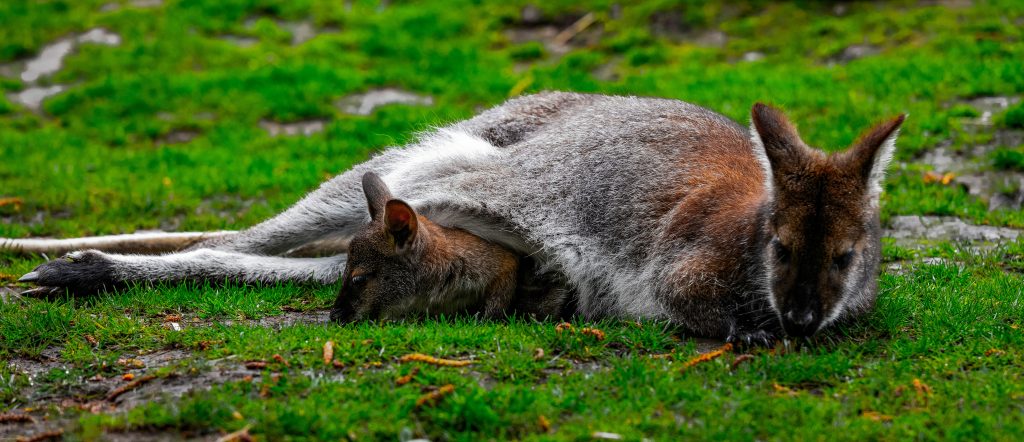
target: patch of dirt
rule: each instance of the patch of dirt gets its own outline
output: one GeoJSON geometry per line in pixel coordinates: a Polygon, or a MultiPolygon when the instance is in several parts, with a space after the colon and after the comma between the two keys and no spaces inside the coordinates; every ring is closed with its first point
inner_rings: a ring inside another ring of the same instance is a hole
{"type": "Polygon", "coordinates": [[[325,120],[315,119],[317,120],[310,120],[287,123],[283,123],[267,120],[263,120],[259,122],[259,126],[268,132],[271,137],[283,136],[295,136],[300,135],[305,136],[309,136],[323,131],[326,123],[325,120]]]}
{"type": "Polygon", "coordinates": [[[546,61],[555,60],[576,48],[596,46],[603,36],[603,25],[597,22],[593,13],[564,14],[551,17],[544,16],[540,9],[532,5],[528,5],[522,8],[519,19],[504,30],[504,37],[513,44],[521,44],[529,42],[537,42],[543,46],[547,55],[546,61]]]}
{"type": "Polygon", "coordinates": [[[845,64],[858,59],[870,56],[875,55],[881,52],[881,48],[873,45],[863,44],[847,46],[843,51],[829,58],[828,62],[832,64],[845,64]]]}
{"type": "Polygon", "coordinates": [[[222,35],[218,38],[220,39],[241,48],[247,48],[253,46],[260,41],[256,38],[243,36],[232,35],[228,34],[229,35],[222,35]]]}
{"type": "Polygon", "coordinates": [[[345,97],[336,102],[336,106],[343,112],[356,115],[371,115],[374,110],[378,107],[391,104],[395,104],[429,106],[433,105],[433,97],[420,95],[394,88],[384,88],[382,89],[371,90],[361,94],[356,94],[345,97]]]}
{"type": "Polygon", "coordinates": [[[0,75],[9,76],[17,76],[25,83],[26,88],[20,92],[8,94],[8,98],[12,101],[18,103],[35,112],[39,112],[45,99],[60,93],[66,89],[67,85],[56,84],[48,85],[39,85],[40,81],[52,76],[62,68],[64,59],[73,52],[78,45],[85,44],[95,44],[111,46],[118,46],[121,42],[120,36],[103,28],[95,28],[79,35],[63,38],[42,48],[34,58],[5,65],[0,68],[0,75]]]}
{"type": "MultiPolygon", "coordinates": [[[[163,5],[163,0],[134,0],[129,2],[129,6],[135,8],[142,9],[159,7],[163,5]]],[[[103,5],[100,9],[101,12],[112,12],[121,9],[122,5],[118,3],[108,3],[103,5]]]]}
{"type": "Polygon", "coordinates": [[[687,43],[710,48],[723,48],[728,42],[728,36],[722,31],[717,29],[697,28],[685,22],[683,11],[675,9],[654,12],[649,19],[649,26],[652,34],[677,43],[687,43]]]}
{"type": "Polygon", "coordinates": [[[159,139],[158,144],[183,144],[189,142],[200,135],[200,133],[192,130],[178,129],[170,132],[159,139]]]}
{"type": "Polygon", "coordinates": [[[1019,230],[1010,228],[979,225],[970,224],[956,217],[922,216],[896,216],[891,219],[888,227],[884,232],[884,236],[896,239],[898,244],[916,244],[922,240],[985,243],[998,243],[1016,240],[1023,233],[1019,230]]]}
{"type": "Polygon", "coordinates": [[[958,103],[969,105],[978,111],[978,117],[960,119],[960,130],[972,135],[990,135],[990,140],[985,142],[954,149],[952,140],[948,140],[922,154],[916,161],[931,166],[940,176],[951,172],[954,176],[953,184],[962,186],[972,195],[988,202],[989,211],[1002,209],[1019,210],[1024,206],[1024,175],[1015,172],[991,170],[990,156],[992,152],[1002,147],[1011,147],[1024,144],[1024,130],[995,127],[993,120],[993,115],[1003,112],[1020,101],[1020,97],[992,96],[975,98],[958,103]]]}
{"type": "Polygon", "coordinates": [[[8,94],[8,98],[12,101],[20,104],[32,111],[37,112],[42,110],[42,102],[46,99],[62,92],[66,89],[65,85],[57,84],[43,87],[30,87],[18,92],[8,94]]]}

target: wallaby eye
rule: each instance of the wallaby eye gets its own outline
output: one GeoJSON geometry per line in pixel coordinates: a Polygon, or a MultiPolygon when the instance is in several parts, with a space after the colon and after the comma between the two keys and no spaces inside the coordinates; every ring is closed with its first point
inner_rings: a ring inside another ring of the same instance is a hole
{"type": "Polygon", "coordinates": [[[370,279],[372,277],[372,273],[367,272],[365,273],[359,273],[351,276],[349,280],[350,285],[356,288],[360,288],[366,284],[370,279]]]}
{"type": "Polygon", "coordinates": [[[785,264],[789,262],[790,258],[790,253],[789,249],[782,244],[780,240],[777,237],[772,240],[772,246],[776,259],[780,263],[785,264]]]}
{"type": "Polygon", "coordinates": [[[838,256],[833,259],[833,265],[835,269],[840,270],[844,270],[849,266],[852,261],[854,255],[854,251],[850,250],[838,256]]]}

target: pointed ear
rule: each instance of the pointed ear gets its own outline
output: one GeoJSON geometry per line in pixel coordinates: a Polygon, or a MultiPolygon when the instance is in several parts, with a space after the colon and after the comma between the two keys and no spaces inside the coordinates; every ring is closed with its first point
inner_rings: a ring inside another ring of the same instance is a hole
{"type": "Polygon", "coordinates": [[[766,176],[766,184],[771,185],[775,172],[783,172],[797,164],[802,154],[803,143],[794,127],[781,111],[762,103],[757,103],[752,107],[751,118],[751,139],[754,145],[754,152],[761,164],[766,176]]]}
{"type": "Polygon", "coordinates": [[[385,203],[392,198],[391,193],[387,186],[379,176],[373,172],[367,172],[363,175],[362,182],[363,190],[367,200],[367,204],[371,219],[376,220],[384,210],[385,203]]]}
{"type": "Polygon", "coordinates": [[[895,142],[901,125],[905,119],[905,113],[879,124],[864,132],[848,151],[848,165],[860,174],[866,182],[869,190],[869,196],[876,199],[881,192],[886,170],[892,158],[895,147],[895,142]]]}
{"type": "Polygon", "coordinates": [[[406,250],[412,243],[416,236],[418,228],[418,221],[416,213],[413,208],[406,203],[400,200],[393,199],[386,202],[384,213],[384,219],[386,228],[394,240],[396,248],[399,252],[406,250]]]}

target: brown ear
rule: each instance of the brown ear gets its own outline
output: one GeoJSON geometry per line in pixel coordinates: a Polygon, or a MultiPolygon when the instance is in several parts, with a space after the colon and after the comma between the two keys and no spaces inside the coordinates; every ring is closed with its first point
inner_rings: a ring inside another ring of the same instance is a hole
{"type": "Polygon", "coordinates": [[[881,191],[881,185],[884,178],[886,169],[891,161],[895,148],[895,142],[899,129],[905,118],[905,114],[901,114],[893,118],[874,126],[863,133],[848,151],[847,156],[848,166],[858,172],[867,183],[870,194],[876,197],[881,191]]]}
{"type": "Polygon", "coordinates": [[[753,107],[751,112],[752,118],[751,137],[754,144],[755,154],[758,158],[765,173],[766,185],[771,188],[774,176],[782,174],[799,166],[804,153],[804,144],[795,128],[780,110],[762,103],[756,103],[753,107]]]}
{"type": "Polygon", "coordinates": [[[408,247],[412,243],[416,236],[418,227],[418,222],[416,212],[408,204],[400,200],[393,199],[386,202],[384,213],[384,217],[385,225],[395,242],[396,249],[401,252],[408,247]]]}
{"type": "Polygon", "coordinates": [[[385,203],[392,198],[391,193],[387,186],[379,176],[373,172],[366,172],[363,176],[362,181],[362,185],[371,219],[376,220],[381,213],[383,213],[385,203]]]}

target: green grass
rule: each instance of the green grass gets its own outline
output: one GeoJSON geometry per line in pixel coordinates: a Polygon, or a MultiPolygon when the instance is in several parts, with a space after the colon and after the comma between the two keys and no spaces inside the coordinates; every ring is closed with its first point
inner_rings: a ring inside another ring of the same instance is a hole
{"type": "MultiPolygon", "coordinates": [[[[30,57],[50,42],[100,26],[122,36],[120,46],[81,45],[44,84],[68,84],[68,90],[45,101],[43,114],[31,113],[5,96],[30,87],[15,75],[0,82],[0,197],[21,201],[0,205],[0,237],[92,235],[158,228],[181,230],[235,229],[256,223],[289,206],[316,185],[387,145],[406,143],[418,131],[469,116],[516,93],[553,89],[672,97],[698,103],[745,123],[756,100],[783,106],[809,142],[832,151],[846,146],[869,124],[900,112],[910,113],[898,143],[897,160],[883,196],[883,219],[909,214],[958,216],[979,224],[1024,227],[1024,212],[995,210],[960,187],[924,183],[925,166],[914,162],[922,152],[946,142],[958,150],[993,137],[964,130],[964,122],[981,114],[964,102],[980,95],[1024,95],[1024,9],[1015,2],[983,2],[964,8],[927,7],[911,2],[845,5],[842,15],[829,3],[792,4],[647,1],[614,9],[611,2],[542,2],[544,20],[562,24],[593,11],[601,38],[559,57],[539,42],[512,42],[504,31],[517,25],[524,2],[463,1],[409,4],[299,0],[166,1],[156,8],[101,8],[110,1],[11,1],[0,4],[0,65],[30,57]],[[434,106],[384,106],[369,116],[346,115],[334,105],[345,96],[380,87],[396,87],[434,97],[434,106]],[[264,120],[289,122],[322,119],[326,129],[309,137],[270,137],[258,124],[264,120]],[[292,45],[288,22],[307,20],[322,33],[300,45],[292,45]],[[721,48],[693,44],[689,38],[714,27],[728,35],[721,48]],[[648,27],[653,15],[674,17],[681,29],[666,36],[648,27]],[[874,47],[878,54],[846,62],[837,61],[849,45],[874,47]],[[189,142],[173,143],[166,137],[181,130],[197,134],[189,142]],[[226,35],[253,39],[245,48],[225,40],[226,35]],[[760,61],[741,61],[751,51],[764,55],[760,61]],[[611,80],[598,79],[597,71],[614,73],[611,80]]],[[[734,354],[684,370],[685,361],[697,354],[696,343],[664,323],[616,321],[574,325],[604,330],[605,341],[520,318],[503,323],[459,318],[347,325],[259,324],[329,306],[338,287],[159,286],[133,288],[88,299],[22,300],[0,305],[0,358],[41,361],[55,353],[57,366],[32,380],[0,363],[0,411],[29,408],[64,427],[72,439],[95,439],[119,430],[204,436],[248,427],[259,439],[455,439],[588,439],[595,430],[619,433],[629,439],[1017,439],[1024,433],[1024,240],[978,251],[945,242],[914,250],[886,242],[885,260],[904,269],[882,274],[878,309],[864,320],[773,352],[761,350],[734,368],[734,354]],[[127,369],[116,362],[123,357],[164,350],[182,351],[186,358],[132,371],[159,375],[154,385],[209,384],[210,391],[153,397],[137,407],[94,414],[61,404],[60,398],[100,401],[109,390],[89,387],[96,374],[114,380],[127,369]],[[475,360],[466,368],[424,366],[409,385],[394,385],[416,365],[397,361],[409,352],[475,360]],[[278,354],[290,362],[252,371],[253,380],[210,375],[278,354]],[[455,392],[432,405],[414,406],[422,393],[452,383],[455,392]],[[333,340],[341,369],[322,364],[324,341],[333,340]],[[181,316],[181,331],[168,327],[167,316],[181,316]],[[942,258],[937,265],[920,264],[923,258],[942,258]]],[[[0,254],[0,283],[7,283],[44,259],[0,254]]],[[[985,167],[1020,170],[1012,146],[985,160],[985,167]]],[[[1018,107],[999,117],[1000,127],[1013,127],[1018,107]]]]}

